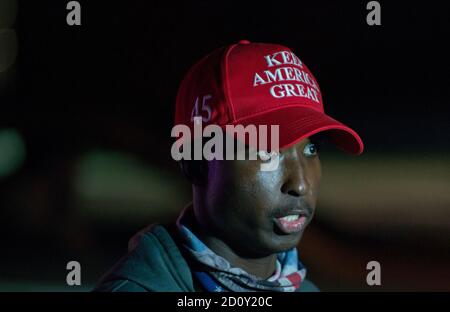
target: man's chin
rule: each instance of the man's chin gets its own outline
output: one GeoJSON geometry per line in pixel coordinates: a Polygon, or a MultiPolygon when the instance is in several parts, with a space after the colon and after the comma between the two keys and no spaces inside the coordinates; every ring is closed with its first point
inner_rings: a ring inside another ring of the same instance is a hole
{"type": "Polygon", "coordinates": [[[262,243],[260,249],[266,255],[276,254],[287,251],[293,248],[297,247],[301,239],[303,232],[296,232],[298,233],[285,234],[281,235],[274,233],[271,234],[266,242],[262,243]]]}
{"type": "Polygon", "coordinates": [[[287,234],[281,234],[274,231],[260,231],[258,235],[254,235],[255,240],[242,240],[239,242],[239,246],[238,250],[244,251],[245,256],[256,257],[263,257],[268,256],[279,253],[284,252],[296,247],[299,243],[303,234],[303,230],[298,232],[287,234]]]}

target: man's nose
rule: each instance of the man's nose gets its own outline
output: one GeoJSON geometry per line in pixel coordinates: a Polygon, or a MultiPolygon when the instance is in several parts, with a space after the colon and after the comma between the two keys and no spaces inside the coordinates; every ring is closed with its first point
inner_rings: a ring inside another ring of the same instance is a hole
{"type": "Polygon", "coordinates": [[[290,164],[286,169],[284,183],[282,184],[281,191],[282,193],[297,197],[305,196],[308,192],[310,187],[309,183],[306,177],[306,173],[305,168],[301,163],[299,159],[293,159],[290,164]]]}

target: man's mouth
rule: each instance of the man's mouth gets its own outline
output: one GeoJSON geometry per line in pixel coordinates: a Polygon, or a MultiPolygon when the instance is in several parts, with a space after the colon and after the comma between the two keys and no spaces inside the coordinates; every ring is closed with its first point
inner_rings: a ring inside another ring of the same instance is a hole
{"type": "Polygon", "coordinates": [[[276,225],[284,234],[288,234],[295,233],[301,231],[304,227],[306,223],[307,219],[306,215],[296,214],[292,214],[294,215],[290,215],[283,217],[277,218],[273,218],[276,225]]]}

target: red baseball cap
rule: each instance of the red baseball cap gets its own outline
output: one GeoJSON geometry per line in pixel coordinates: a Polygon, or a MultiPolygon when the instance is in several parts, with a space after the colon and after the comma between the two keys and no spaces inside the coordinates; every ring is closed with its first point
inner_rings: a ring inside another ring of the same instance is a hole
{"type": "Polygon", "coordinates": [[[239,43],[217,49],[196,63],[188,72],[180,85],[176,102],[175,125],[186,125],[193,129],[193,117],[202,116],[204,126],[215,124],[223,128],[227,125],[279,125],[279,145],[281,149],[289,147],[310,136],[323,131],[340,149],[353,154],[361,154],[363,150],[363,142],[355,131],[324,113],[322,98],[318,83],[307,67],[289,48],[280,45],[263,43],[251,43],[243,39],[239,43]]]}

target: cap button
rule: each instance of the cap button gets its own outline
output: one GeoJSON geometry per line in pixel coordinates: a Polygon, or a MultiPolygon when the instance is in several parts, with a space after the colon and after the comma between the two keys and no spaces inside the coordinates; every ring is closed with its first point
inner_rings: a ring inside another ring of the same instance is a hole
{"type": "Polygon", "coordinates": [[[241,40],[240,39],[239,44],[250,44],[250,41],[246,40],[241,40]]]}

